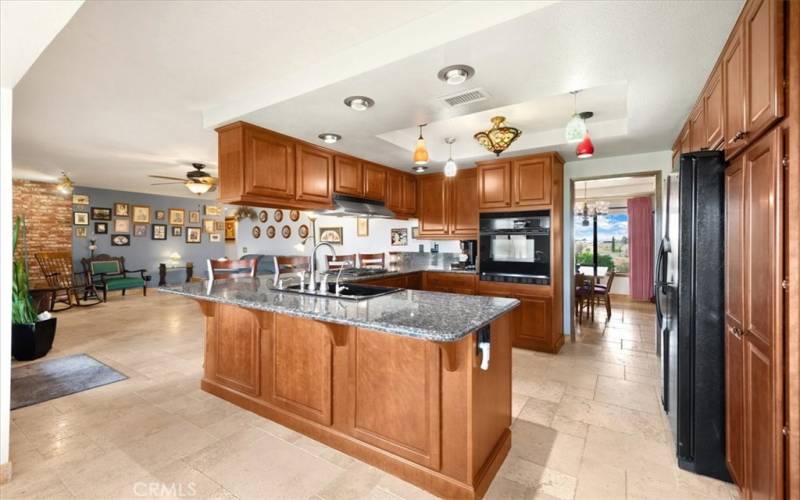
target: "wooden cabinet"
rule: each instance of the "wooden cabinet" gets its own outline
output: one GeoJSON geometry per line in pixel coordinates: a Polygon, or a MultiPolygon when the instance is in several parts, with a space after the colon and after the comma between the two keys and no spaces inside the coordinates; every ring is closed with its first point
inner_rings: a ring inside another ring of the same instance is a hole
{"type": "Polygon", "coordinates": [[[746,134],[745,105],[745,59],[743,37],[743,29],[741,24],[737,24],[729,39],[722,57],[723,80],[724,122],[725,137],[723,138],[726,156],[730,157],[737,151],[746,144],[744,139],[746,134]]]}
{"type": "Polygon", "coordinates": [[[704,104],[701,99],[696,105],[690,116],[689,123],[691,151],[699,151],[707,148],[706,137],[704,104]]]}
{"type": "Polygon", "coordinates": [[[511,161],[505,161],[503,162],[494,162],[489,165],[478,165],[478,179],[479,209],[494,208],[503,208],[511,206],[511,161]]]}
{"type": "Polygon", "coordinates": [[[334,191],[343,194],[360,197],[364,195],[364,187],[363,166],[360,160],[353,158],[344,156],[336,155],[334,170],[335,174],[334,191]]]}
{"type": "Polygon", "coordinates": [[[781,128],[775,128],[746,149],[726,171],[726,312],[726,417],[728,438],[727,461],[732,475],[745,492],[746,498],[782,498],[783,410],[780,404],[782,397],[783,368],[781,331],[782,271],[780,224],[782,207],[774,201],[780,197],[783,148],[781,128]]]}
{"type": "Polygon", "coordinates": [[[402,212],[410,216],[414,216],[417,212],[417,180],[415,176],[410,174],[405,174],[403,178],[402,212]]]}
{"type": "Polygon", "coordinates": [[[370,163],[364,163],[363,167],[364,185],[364,197],[373,200],[384,201],[386,197],[386,168],[370,163]]]}
{"type": "Polygon", "coordinates": [[[422,288],[427,291],[432,291],[472,295],[476,293],[476,275],[472,274],[464,274],[440,272],[425,272],[423,275],[423,284],[422,288]]]}
{"type": "Polygon", "coordinates": [[[556,153],[545,153],[501,161],[479,162],[477,171],[478,179],[478,203],[480,210],[525,209],[540,207],[545,207],[551,204],[553,187],[553,168],[563,169],[563,159],[556,153]]]}
{"type": "Polygon", "coordinates": [[[459,170],[455,178],[448,178],[440,173],[429,174],[418,176],[418,206],[417,215],[419,219],[419,233],[420,239],[476,239],[478,227],[477,190],[477,173],[475,169],[459,170]]]}
{"type": "Polygon", "coordinates": [[[297,153],[296,166],[296,199],[327,205],[331,203],[332,198],[333,156],[324,150],[300,144],[296,148],[297,153]]]}
{"type": "Polygon", "coordinates": [[[706,88],[703,97],[703,101],[705,120],[705,146],[709,149],[719,149],[723,142],[724,130],[723,95],[722,66],[718,64],[713,71],[706,88]]]}
{"type": "Polygon", "coordinates": [[[680,154],[688,153],[692,151],[691,136],[691,131],[690,122],[687,122],[682,131],[680,135],[679,146],[680,144],[680,154]]]}
{"type": "Polygon", "coordinates": [[[386,196],[385,201],[387,207],[401,217],[413,217],[416,213],[416,179],[413,175],[404,173],[394,169],[386,168],[386,196]]]}
{"type": "Polygon", "coordinates": [[[784,3],[776,0],[753,0],[746,6],[743,17],[746,62],[745,67],[745,102],[747,139],[752,140],[756,138],[784,114],[784,76],[783,15],[784,3]]]}

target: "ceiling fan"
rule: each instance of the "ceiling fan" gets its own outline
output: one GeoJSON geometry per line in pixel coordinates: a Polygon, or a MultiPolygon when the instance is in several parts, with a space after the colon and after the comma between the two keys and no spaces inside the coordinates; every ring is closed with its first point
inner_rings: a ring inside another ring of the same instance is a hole
{"type": "Polygon", "coordinates": [[[200,195],[216,190],[217,183],[218,179],[203,171],[205,165],[201,163],[192,163],[193,170],[186,173],[185,179],[175,177],[154,175],[149,175],[148,177],[159,179],[166,179],[172,182],[163,182],[151,184],[152,186],[175,184],[183,184],[190,191],[195,194],[200,195]]]}

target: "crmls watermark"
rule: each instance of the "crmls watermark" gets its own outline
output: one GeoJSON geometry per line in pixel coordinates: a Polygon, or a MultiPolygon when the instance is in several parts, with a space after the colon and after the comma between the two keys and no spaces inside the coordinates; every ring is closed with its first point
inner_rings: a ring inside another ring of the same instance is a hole
{"type": "Polygon", "coordinates": [[[136,482],[133,489],[135,495],[141,497],[193,497],[197,495],[195,482],[190,482],[185,484],[179,483],[143,482],[136,482]]]}

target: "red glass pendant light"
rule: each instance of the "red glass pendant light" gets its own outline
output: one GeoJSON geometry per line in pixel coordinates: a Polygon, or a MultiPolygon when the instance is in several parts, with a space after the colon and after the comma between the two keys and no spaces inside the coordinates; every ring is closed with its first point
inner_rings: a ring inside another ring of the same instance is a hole
{"type": "Polygon", "coordinates": [[[576,154],[579,159],[584,159],[593,157],[594,151],[594,147],[588,132],[584,136],[583,140],[579,143],[576,149],[576,154]]]}

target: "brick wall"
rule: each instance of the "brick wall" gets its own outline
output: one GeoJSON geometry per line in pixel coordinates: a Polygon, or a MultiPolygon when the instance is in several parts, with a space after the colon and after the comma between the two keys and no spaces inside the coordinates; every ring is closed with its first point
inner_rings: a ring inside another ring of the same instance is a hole
{"type": "MultiPolygon", "coordinates": [[[[58,192],[55,184],[23,180],[13,180],[13,209],[14,217],[19,216],[24,217],[27,225],[27,234],[30,277],[31,286],[44,286],[44,277],[36,262],[34,255],[39,252],[72,250],[72,204],[71,196],[66,196],[58,192]]],[[[20,242],[18,252],[23,249],[20,242]]]]}

